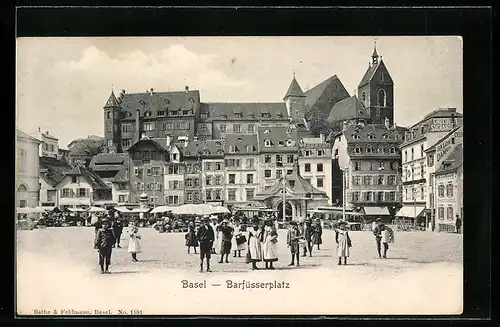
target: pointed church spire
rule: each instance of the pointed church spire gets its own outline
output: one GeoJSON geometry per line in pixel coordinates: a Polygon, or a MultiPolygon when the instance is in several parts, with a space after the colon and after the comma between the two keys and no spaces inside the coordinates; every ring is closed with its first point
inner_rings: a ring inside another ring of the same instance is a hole
{"type": "Polygon", "coordinates": [[[113,89],[112,91],[109,98],[108,99],[104,107],[104,108],[113,107],[120,107],[118,100],[114,94],[113,89]]]}
{"type": "Polygon", "coordinates": [[[295,70],[293,73],[293,78],[290,85],[288,90],[283,99],[285,99],[292,96],[299,97],[305,97],[305,95],[297,81],[295,77],[295,70]]]}
{"type": "Polygon", "coordinates": [[[377,53],[376,46],[376,38],[374,41],[374,48],[372,56],[372,63],[376,65],[378,62],[378,57],[379,57],[377,53]]]}

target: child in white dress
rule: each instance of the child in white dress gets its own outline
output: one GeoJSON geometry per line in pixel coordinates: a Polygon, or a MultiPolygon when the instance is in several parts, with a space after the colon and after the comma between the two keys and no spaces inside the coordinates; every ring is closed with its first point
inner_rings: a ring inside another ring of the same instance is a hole
{"type": "Polygon", "coordinates": [[[141,239],[141,237],[138,232],[138,227],[134,226],[132,226],[130,233],[128,249],[128,252],[131,253],[133,262],[137,262],[138,261],[137,257],[137,253],[141,252],[139,240],[141,239]]]}

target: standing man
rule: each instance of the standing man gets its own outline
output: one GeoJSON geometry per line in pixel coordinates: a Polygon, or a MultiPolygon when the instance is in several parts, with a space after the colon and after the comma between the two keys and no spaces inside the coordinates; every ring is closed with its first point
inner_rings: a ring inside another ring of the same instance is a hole
{"type": "Polygon", "coordinates": [[[306,218],[305,222],[304,223],[304,229],[303,234],[305,238],[306,242],[306,247],[304,247],[303,257],[307,257],[307,251],[309,251],[309,255],[312,256],[312,243],[313,229],[310,218],[306,218]]]}
{"type": "Polygon", "coordinates": [[[381,234],[384,229],[384,226],[381,219],[379,218],[377,218],[375,222],[376,222],[376,225],[373,231],[374,237],[375,235],[376,241],[377,250],[379,257],[379,259],[382,259],[381,246],[381,242],[382,236],[381,234]]]}
{"type": "Polygon", "coordinates": [[[122,235],[123,229],[123,224],[119,215],[116,220],[116,221],[113,222],[112,228],[116,242],[116,244],[117,248],[121,248],[120,243],[121,233],[122,235]]]}
{"type": "Polygon", "coordinates": [[[102,223],[102,227],[98,229],[95,235],[94,248],[98,250],[99,256],[99,263],[101,270],[101,274],[109,273],[109,268],[111,257],[112,249],[115,245],[115,239],[114,235],[107,218],[103,218],[101,222],[102,223]]]}
{"type": "Polygon", "coordinates": [[[223,263],[224,254],[226,257],[225,262],[229,264],[228,257],[231,251],[232,243],[233,229],[232,227],[228,225],[228,220],[224,219],[222,223],[220,228],[221,234],[221,258],[219,262],[219,263],[223,263]]]}
{"type": "Polygon", "coordinates": [[[300,266],[299,255],[300,257],[299,240],[301,237],[301,233],[297,225],[297,222],[291,220],[289,229],[287,235],[287,245],[290,249],[290,250],[292,257],[291,264],[290,262],[289,266],[293,266],[295,263],[295,258],[297,266],[300,266]]]}
{"type": "Polygon", "coordinates": [[[200,257],[201,261],[200,266],[200,272],[203,272],[203,259],[206,258],[207,264],[207,272],[212,272],[210,268],[210,263],[211,251],[215,237],[213,228],[209,225],[210,217],[202,217],[202,225],[198,229],[197,233],[197,237],[199,242],[200,250],[200,257]]]}
{"type": "Polygon", "coordinates": [[[460,234],[461,232],[462,221],[460,217],[458,216],[460,215],[456,215],[456,233],[460,234]]]}
{"type": "Polygon", "coordinates": [[[317,249],[320,250],[320,246],[322,243],[322,230],[321,221],[320,219],[316,219],[316,222],[314,226],[313,227],[313,232],[312,239],[313,245],[317,245],[317,249]]]}

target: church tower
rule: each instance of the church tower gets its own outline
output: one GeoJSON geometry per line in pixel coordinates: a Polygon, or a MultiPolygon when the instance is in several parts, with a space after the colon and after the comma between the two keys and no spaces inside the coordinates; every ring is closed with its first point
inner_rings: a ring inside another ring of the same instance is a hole
{"type": "Polygon", "coordinates": [[[374,43],[374,48],[371,61],[368,66],[368,68],[358,87],[358,97],[365,107],[372,123],[381,124],[385,124],[385,118],[388,118],[391,126],[394,124],[394,84],[388,70],[383,61],[381,56],[378,55],[376,47],[376,43],[374,43]]]}
{"type": "Polygon", "coordinates": [[[121,107],[118,100],[112,90],[111,94],[103,108],[104,110],[104,133],[107,144],[108,152],[122,153],[121,140],[121,132],[120,123],[121,107]]]}
{"type": "Polygon", "coordinates": [[[288,90],[283,99],[287,108],[288,116],[291,121],[295,123],[302,123],[302,125],[304,121],[305,107],[305,99],[306,97],[300,86],[295,78],[295,72],[293,78],[290,85],[288,90]]]}

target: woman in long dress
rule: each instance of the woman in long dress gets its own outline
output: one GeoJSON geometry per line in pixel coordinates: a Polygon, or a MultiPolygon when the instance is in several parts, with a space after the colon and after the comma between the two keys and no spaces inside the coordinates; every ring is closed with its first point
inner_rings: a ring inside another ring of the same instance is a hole
{"type": "Polygon", "coordinates": [[[197,253],[198,241],[196,234],[194,221],[190,221],[189,225],[188,226],[188,231],[185,235],[185,240],[186,240],[185,244],[187,247],[187,251],[189,255],[190,253],[190,247],[194,247],[194,251],[195,255],[197,253]]]}
{"type": "Polygon", "coordinates": [[[245,230],[244,226],[240,225],[239,221],[235,219],[233,226],[234,232],[232,240],[232,244],[231,248],[233,249],[233,257],[237,257],[235,256],[241,257],[241,251],[246,249],[247,238],[244,232],[245,230]]]}
{"type": "Polygon", "coordinates": [[[278,234],[273,225],[271,220],[266,220],[261,233],[261,238],[263,254],[263,259],[266,264],[266,269],[275,269],[272,263],[278,261],[277,249],[277,245],[278,239],[277,241],[278,234]]]}
{"type": "Polygon", "coordinates": [[[338,228],[335,228],[335,238],[337,245],[338,266],[342,264],[342,257],[344,260],[344,264],[347,265],[347,259],[350,255],[350,248],[352,245],[350,237],[348,232],[346,228],[347,223],[343,222],[339,224],[338,228]]]}
{"type": "Polygon", "coordinates": [[[314,227],[313,228],[312,241],[313,245],[317,245],[317,249],[319,250],[322,243],[322,232],[321,221],[318,219],[317,219],[314,227]]]}
{"type": "Polygon", "coordinates": [[[128,252],[131,253],[133,262],[137,262],[138,261],[137,257],[137,253],[140,253],[141,251],[139,240],[141,239],[141,237],[138,231],[138,227],[134,226],[131,229],[130,233],[129,238],[128,252]]]}
{"type": "Polygon", "coordinates": [[[258,270],[256,263],[262,261],[262,249],[261,245],[259,228],[258,224],[254,224],[254,225],[248,232],[248,239],[247,246],[248,244],[247,255],[250,262],[247,263],[252,263],[252,270],[258,270]]]}

